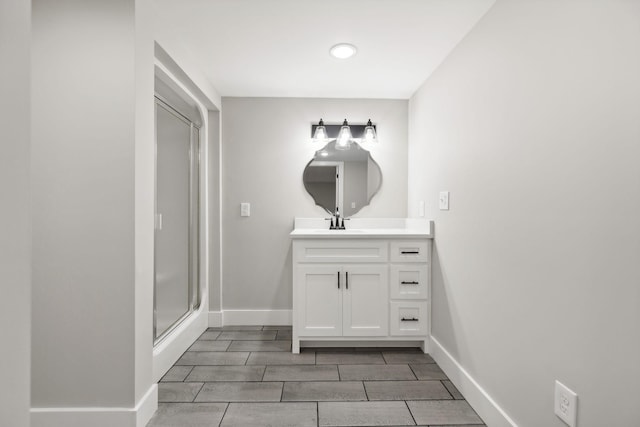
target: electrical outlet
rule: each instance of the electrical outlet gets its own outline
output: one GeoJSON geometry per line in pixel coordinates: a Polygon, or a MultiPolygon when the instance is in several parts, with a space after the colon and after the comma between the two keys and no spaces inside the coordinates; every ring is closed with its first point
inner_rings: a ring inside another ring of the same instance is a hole
{"type": "Polygon", "coordinates": [[[557,416],[570,427],[577,427],[577,394],[558,381],[555,381],[554,406],[554,411],[557,416]]]}
{"type": "Polygon", "coordinates": [[[442,210],[449,210],[449,192],[447,191],[441,191],[439,195],[439,209],[442,210]]]}

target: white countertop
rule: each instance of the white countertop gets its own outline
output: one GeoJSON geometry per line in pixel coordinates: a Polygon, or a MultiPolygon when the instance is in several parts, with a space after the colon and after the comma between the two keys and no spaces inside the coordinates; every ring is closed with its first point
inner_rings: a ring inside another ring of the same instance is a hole
{"type": "Polygon", "coordinates": [[[433,238],[433,222],[425,219],[405,218],[352,218],[345,222],[346,230],[329,230],[329,220],[322,218],[295,218],[294,229],[290,234],[291,239],[316,238],[341,238],[358,239],[385,238],[426,239],[433,238]]]}

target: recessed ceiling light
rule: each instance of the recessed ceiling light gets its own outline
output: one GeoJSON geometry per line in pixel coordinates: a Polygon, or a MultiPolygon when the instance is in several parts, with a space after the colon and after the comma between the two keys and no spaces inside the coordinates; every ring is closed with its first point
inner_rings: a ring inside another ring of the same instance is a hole
{"type": "Polygon", "coordinates": [[[354,45],[346,43],[340,43],[333,46],[330,50],[330,54],[334,57],[340,59],[346,59],[351,57],[357,53],[357,49],[354,45]]]}

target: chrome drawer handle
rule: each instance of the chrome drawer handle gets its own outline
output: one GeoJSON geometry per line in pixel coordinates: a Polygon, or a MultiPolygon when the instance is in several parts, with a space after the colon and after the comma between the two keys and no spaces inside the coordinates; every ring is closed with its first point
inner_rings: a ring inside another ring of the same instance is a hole
{"type": "Polygon", "coordinates": [[[401,254],[419,254],[419,251],[401,251],[401,254]]]}
{"type": "Polygon", "coordinates": [[[419,285],[419,282],[415,281],[402,281],[401,284],[406,285],[419,285]]]}
{"type": "Polygon", "coordinates": [[[401,321],[419,321],[419,319],[414,317],[415,318],[403,318],[405,317],[401,318],[401,321]]]}

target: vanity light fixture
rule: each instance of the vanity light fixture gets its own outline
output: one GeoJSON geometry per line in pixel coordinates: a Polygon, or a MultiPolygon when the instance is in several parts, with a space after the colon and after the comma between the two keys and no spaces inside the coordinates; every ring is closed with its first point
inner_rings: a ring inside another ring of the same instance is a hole
{"type": "Polygon", "coordinates": [[[312,141],[315,142],[325,143],[329,141],[329,139],[327,135],[327,132],[322,119],[321,118],[314,132],[312,141]]]}
{"type": "Polygon", "coordinates": [[[351,148],[351,142],[364,143],[375,143],[379,142],[377,135],[377,127],[370,120],[365,124],[349,124],[346,118],[341,125],[335,124],[326,125],[322,118],[317,124],[311,124],[311,142],[317,142],[325,144],[334,141],[337,150],[346,150],[351,148]]]}
{"type": "Polygon", "coordinates": [[[376,130],[372,123],[370,119],[369,119],[365,128],[364,129],[364,133],[362,138],[362,142],[367,143],[378,143],[376,130]]]}
{"type": "Polygon", "coordinates": [[[345,119],[340,129],[336,142],[336,149],[341,150],[346,150],[350,148],[350,145],[353,138],[350,128],[346,119],[345,119]]]}
{"type": "Polygon", "coordinates": [[[338,59],[346,59],[351,57],[355,55],[358,49],[353,45],[348,43],[340,43],[331,47],[330,54],[334,57],[338,59]]]}

